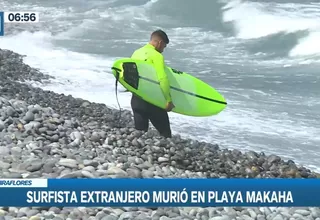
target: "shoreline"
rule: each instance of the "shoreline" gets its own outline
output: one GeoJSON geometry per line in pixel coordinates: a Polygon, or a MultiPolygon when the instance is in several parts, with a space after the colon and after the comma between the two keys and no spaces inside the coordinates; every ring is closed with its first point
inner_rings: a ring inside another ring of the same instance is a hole
{"type": "MultiPolygon", "coordinates": [[[[267,155],[262,152],[232,150],[225,148],[221,149],[217,144],[182,138],[177,134],[170,139],[161,138],[156,131],[141,132],[134,129],[131,111],[121,110],[121,120],[118,119],[119,110],[109,108],[104,104],[93,103],[89,101],[44,90],[25,84],[24,81],[36,81],[40,83],[48,83],[53,77],[46,75],[23,63],[23,56],[17,54],[12,51],[0,49],[0,132],[1,178],[97,178],[109,177],[116,178],[162,178],[166,177],[185,178],[320,178],[318,174],[302,166],[297,166],[293,160],[284,161],[278,155],[267,155]]],[[[284,220],[287,212],[291,215],[296,214],[303,218],[309,216],[315,218],[320,216],[320,212],[309,209],[303,212],[288,211],[293,209],[276,208],[273,212],[271,208],[210,208],[206,209],[174,208],[167,208],[172,215],[166,216],[165,212],[166,208],[159,208],[155,210],[146,210],[139,219],[195,219],[232,219],[231,217],[238,219],[266,219],[273,219],[280,215],[284,220]]],[[[84,212],[87,219],[117,219],[124,215],[131,215],[132,219],[136,218],[139,214],[138,210],[134,211],[111,209],[105,210],[97,209],[92,216],[88,214],[95,209],[85,208],[50,210],[14,208],[0,208],[0,214],[11,215],[20,215],[27,218],[38,215],[45,217],[45,213],[55,214],[59,219],[78,218],[84,212]],[[63,214],[59,214],[64,210],[72,210],[63,214]],[[98,213],[105,216],[97,218],[98,213]]]]}

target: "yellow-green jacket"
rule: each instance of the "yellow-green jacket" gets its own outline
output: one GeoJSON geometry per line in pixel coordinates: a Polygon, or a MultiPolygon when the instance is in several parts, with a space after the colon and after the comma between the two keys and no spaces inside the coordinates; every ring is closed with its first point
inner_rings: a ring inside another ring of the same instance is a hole
{"type": "Polygon", "coordinates": [[[131,57],[132,59],[143,60],[153,63],[155,67],[160,85],[162,91],[167,102],[171,102],[172,101],[170,93],[170,86],[169,81],[167,75],[165,71],[165,66],[164,59],[163,55],[156,50],[155,47],[150,44],[146,44],[146,45],[138,49],[133,53],[131,57]]]}

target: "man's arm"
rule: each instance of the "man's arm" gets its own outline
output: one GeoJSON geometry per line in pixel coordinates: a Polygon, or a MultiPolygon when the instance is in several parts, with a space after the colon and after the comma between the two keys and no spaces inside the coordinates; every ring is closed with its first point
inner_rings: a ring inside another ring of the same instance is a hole
{"type": "Polygon", "coordinates": [[[164,58],[162,54],[157,54],[157,55],[156,59],[153,60],[153,64],[154,64],[157,74],[158,80],[159,80],[161,89],[167,102],[167,103],[172,102],[171,96],[170,93],[170,86],[168,78],[166,73],[165,70],[164,58]]]}

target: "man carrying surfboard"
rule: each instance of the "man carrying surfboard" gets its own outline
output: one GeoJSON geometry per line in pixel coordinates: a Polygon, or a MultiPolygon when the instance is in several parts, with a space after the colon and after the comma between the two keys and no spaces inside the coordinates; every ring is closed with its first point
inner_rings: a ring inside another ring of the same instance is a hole
{"type": "Polygon", "coordinates": [[[165,67],[164,58],[162,53],[166,47],[169,42],[168,36],[164,31],[160,30],[155,30],[151,35],[149,43],[133,52],[131,58],[133,59],[142,60],[152,62],[156,70],[161,89],[165,98],[167,102],[165,109],[160,108],[152,104],[145,101],[139,97],[132,93],[131,106],[133,111],[135,127],[138,130],[148,131],[149,125],[149,119],[156,129],[157,129],[161,136],[168,137],[172,137],[168,113],[175,107],[172,101],[170,93],[170,86],[168,78],[165,71],[165,67]]]}

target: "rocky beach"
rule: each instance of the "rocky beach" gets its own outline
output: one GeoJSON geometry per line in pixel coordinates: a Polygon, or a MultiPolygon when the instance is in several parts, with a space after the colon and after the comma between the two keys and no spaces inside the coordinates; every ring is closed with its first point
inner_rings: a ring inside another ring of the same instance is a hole
{"type": "MultiPolygon", "coordinates": [[[[109,108],[104,104],[92,103],[88,101],[32,87],[28,82],[50,83],[51,77],[23,63],[23,56],[8,50],[0,50],[0,177],[5,178],[161,178],[169,177],[184,178],[317,178],[318,174],[302,166],[298,166],[293,160],[286,161],[276,155],[268,155],[262,152],[242,152],[238,150],[221,149],[217,144],[203,142],[199,140],[184,139],[177,135],[169,139],[159,137],[157,132],[153,130],[145,133],[133,129],[132,113],[123,109],[119,115],[119,110],[109,108]]],[[[125,220],[133,219],[140,220],[155,219],[166,220],[171,219],[178,220],[182,219],[215,220],[248,220],[255,219],[259,220],[268,219],[278,220],[305,219],[315,219],[320,220],[320,208],[314,208],[212,208],[114,208],[99,207],[95,208],[80,207],[76,208],[32,208],[0,207],[0,220],[23,219],[52,219],[56,220],[69,219],[125,220]]]]}

